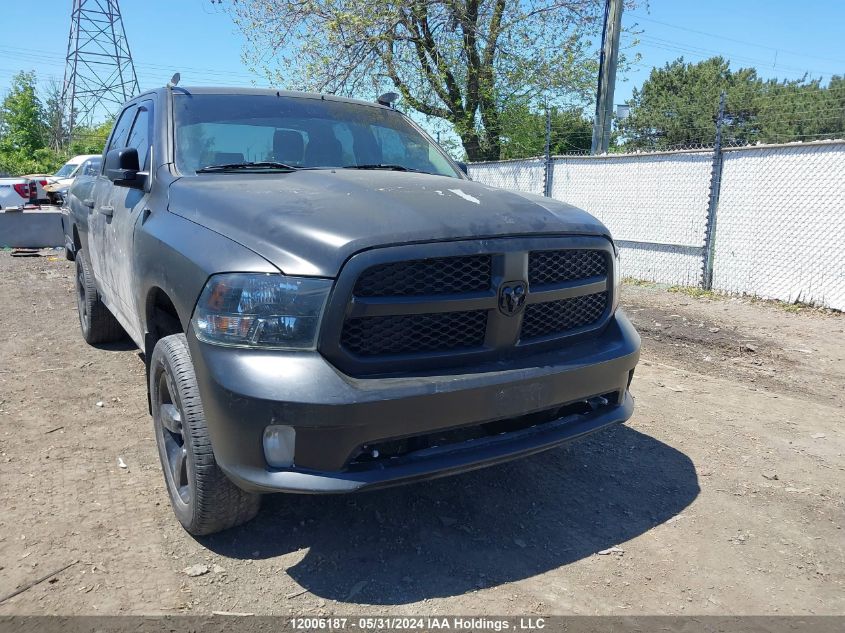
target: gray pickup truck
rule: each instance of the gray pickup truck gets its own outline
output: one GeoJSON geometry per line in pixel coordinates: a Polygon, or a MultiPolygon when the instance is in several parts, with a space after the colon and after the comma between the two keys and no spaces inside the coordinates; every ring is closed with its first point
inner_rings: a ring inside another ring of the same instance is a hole
{"type": "Polygon", "coordinates": [[[618,306],[620,280],[617,251],[606,228],[586,212],[551,199],[506,191],[475,183],[414,123],[390,106],[316,94],[170,86],[137,96],[122,109],[107,144],[99,173],[75,183],[70,192],[68,256],[75,259],[79,318],[84,339],[94,345],[129,336],[143,352],[147,367],[149,404],[167,489],[177,518],[191,534],[208,534],[243,523],[257,514],[262,492],[334,493],[359,491],[457,473],[545,450],[628,419],[634,407],[629,388],[639,354],[640,338],[618,306]]]}

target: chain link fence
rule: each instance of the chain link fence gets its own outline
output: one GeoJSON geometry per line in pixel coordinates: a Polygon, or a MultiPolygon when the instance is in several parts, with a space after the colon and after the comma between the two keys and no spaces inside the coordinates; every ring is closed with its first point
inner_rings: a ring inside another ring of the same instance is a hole
{"type": "Polygon", "coordinates": [[[535,193],[543,196],[544,189],[546,161],[542,158],[523,159],[502,161],[472,163],[470,166],[472,179],[500,188],[535,193]]]}
{"type": "Polygon", "coordinates": [[[698,285],[701,273],[701,250],[704,246],[705,226],[701,219],[702,202],[707,200],[712,159],[710,153],[664,153],[644,155],[608,155],[597,157],[564,157],[553,160],[551,191],[553,197],[587,210],[608,226],[618,243],[626,276],[673,284],[698,285]]]}
{"type": "Polygon", "coordinates": [[[803,145],[769,146],[724,151],[721,189],[717,213],[713,284],[715,290],[827,306],[845,311],[845,143],[815,143],[803,145]]]}
{"type": "Polygon", "coordinates": [[[675,285],[706,286],[707,257],[713,270],[712,285],[715,290],[794,302],[804,302],[845,311],[845,141],[826,141],[785,145],[765,145],[741,148],[588,156],[557,156],[547,162],[544,158],[471,164],[468,171],[473,179],[492,186],[539,194],[549,191],[554,198],[582,208],[599,218],[610,230],[620,248],[623,276],[675,285]],[[712,248],[708,249],[707,232],[712,221],[712,248]]]}

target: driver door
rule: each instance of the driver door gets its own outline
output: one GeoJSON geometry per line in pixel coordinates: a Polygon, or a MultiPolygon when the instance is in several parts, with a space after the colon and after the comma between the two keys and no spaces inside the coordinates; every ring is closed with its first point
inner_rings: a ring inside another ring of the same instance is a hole
{"type": "MultiPolygon", "coordinates": [[[[134,260],[133,251],[135,229],[144,209],[147,205],[149,184],[149,175],[144,189],[112,185],[110,198],[108,202],[112,209],[111,221],[107,223],[104,243],[106,260],[109,266],[109,279],[119,304],[119,309],[123,316],[121,323],[133,339],[137,341],[142,340],[140,312],[135,305],[134,260]]],[[[144,100],[137,105],[124,147],[135,148],[138,152],[140,171],[149,174],[151,157],[151,144],[154,108],[152,100],[144,100]]]]}
{"type": "MultiPolygon", "coordinates": [[[[107,242],[112,232],[114,185],[106,176],[104,159],[90,198],[84,201],[88,211],[88,254],[101,297],[106,306],[122,321],[122,314],[116,297],[113,265],[108,254],[113,249],[107,248],[107,242]]],[[[105,149],[104,156],[112,149],[125,147],[129,131],[137,111],[137,104],[131,104],[124,109],[119,116],[105,149]]]]}

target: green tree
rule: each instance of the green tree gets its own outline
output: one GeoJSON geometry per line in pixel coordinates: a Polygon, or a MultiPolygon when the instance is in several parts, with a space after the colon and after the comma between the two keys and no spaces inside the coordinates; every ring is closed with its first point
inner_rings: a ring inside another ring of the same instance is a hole
{"type": "Polygon", "coordinates": [[[265,70],[272,82],[294,88],[361,96],[393,88],[403,96],[403,107],[451,122],[470,160],[498,159],[501,154],[505,111],[510,107],[547,94],[587,102],[591,99],[597,64],[592,38],[601,30],[604,1],[595,0],[412,0],[405,2],[380,0],[226,0],[227,5],[247,40],[251,59],[265,70]]]}
{"type": "MultiPolygon", "coordinates": [[[[501,158],[506,159],[532,157],[541,155],[545,152],[546,118],[545,112],[536,110],[524,103],[505,108],[502,113],[502,127],[501,158]]],[[[550,154],[559,155],[591,150],[592,122],[586,118],[582,109],[578,108],[560,109],[552,107],[550,126],[550,154]]]]}
{"type": "Polygon", "coordinates": [[[11,88],[0,105],[0,174],[54,173],[72,155],[101,153],[114,121],[109,120],[92,127],[79,127],[74,130],[73,140],[68,138],[62,112],[59,85],[54,82],[47,87],[46,107],[39,98],[35,73],[20,72],[14,77],[11,88]]]}
{"type": "Polygon", "coordinates": [[[791,81],[770,80],[764,83],[761,93],[753,99],[751,107],[753,114],[751,134],[752,140],[767,143],[820,140],[827,138],[842,138],[845,134],[845,80],[840,76],[833,76],[827,86],[822,86],[820,79],[791,81]]]}
{"type": "Polygon", "coordinates": [[[75,127],[72,139],[70,139],[68,149],[70,155],[87,154],[96,154],[102,152],[106,141],[112,129],[114,122],[114,118],[112,117],[99,124],[90,127],[80,126],[75,127]]]}
{"type": "Polygon", "coordinates": [[[845,133],[845,82],[842,77],[834,76],[825,88],[819,80],[762,80],[754,68],[741,68],[733,72],[724,58],[715,57],[698,63],[686,63],[680,58],[660,68],[653,69],[641,88],[633,90],[629,117],[619,122],[618,131],[624,148],[653,150],[713,144],[721,92],[726,93],[726,114],[723,123],[723,142],[727,145],[785,142],[840,137],[845,133]]]}
{"type": "Polygon", "coordinates": [[[0,106],[0,151],[23,152],[32,152],[45,146],[44,108],[37,95],[35,72],[20,72],[13,77],[11,88],[0,106]]]}
{"type": "Polygon", "coordinates": [[[742,105],[749,103],[752,96],[759,91],[762,84],[753,69],[741,69],[735,73],[731,72],[728,61],[719,56],[696,64],[686,63],[680,58],[660,68],[653,69],[641,88],[633,90],[628,117],[619,122],[619,129],[627,149],[663,149],[674,146],[690,146],[713,143],[721,91],[726,91],[738,118],[748,118],[752,113],[744,111],[742,105]]]}
{"type": "Polygon", "coordinates": [[[44,112],[43,116],[45,128],[47,146],[58,152],[67,144],[67,127],[63,109],[62,96],[62,88],[59,82],[53,79],[48,84],[44,101],[44,112]]]}

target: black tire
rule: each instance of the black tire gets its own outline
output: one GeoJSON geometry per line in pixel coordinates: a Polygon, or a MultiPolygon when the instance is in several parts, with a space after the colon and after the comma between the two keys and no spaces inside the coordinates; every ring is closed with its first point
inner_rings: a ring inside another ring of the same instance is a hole
{"type": "Polygon", "coordinates": [[[159,339],[151,356],[149,374],[153,421],[159,454],[172,507],[181,525],[192,535],[209,535],[244,523],[255,517],[260,507],[261,495],[248,493],[235,486],[225,475],[216,463],[206,424],[191,357],[184,334],[176,334],[159,339]]]}
{"type": "Polygon", "coordinates": [[[118,341],[126,337],[126,333],[114,316],[101,300],[95,282],[93,272],[86,251],[79,250],[76,257],[76,283],[77,305],[80,325],[83,337],[87,343],[92,344],[106,343],[118,341]]]}

